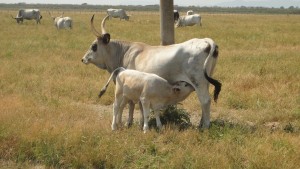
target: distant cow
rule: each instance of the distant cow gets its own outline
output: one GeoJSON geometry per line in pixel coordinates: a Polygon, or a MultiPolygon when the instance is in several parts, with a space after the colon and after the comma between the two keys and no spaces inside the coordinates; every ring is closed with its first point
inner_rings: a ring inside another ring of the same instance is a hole
{"type": "Polygon", "coordinates": [[[188,12],[187,10],[187,15],[193,15],[194,14],[193,10],[189,10],[188,12]]]}
{"type": "Polygon", "coordinates": [[[39,24],[41,19],[42,19],[42,15],[41,17],[39,9],[20,9],[16,17],[14,17],[12,16],[13,19],[16,19],[17,23],[23,23],[24,18],[26,20],[36,20],[36,23],[39,24]]]}
{"type": "Polygon", "coordinates": [[[174,10],[174,22],[178,21],[179,17],[179,12],[176,10],[174,10]]]}
{"type": "Polygon", "coordinates": [[[57,17],[51,15],[50,11],[49,14],[52,18],[54,22],[54,25],[57,29],[61,29],[68,28],[72,29],[73,25],[73,20],[69,17],[64,17],[63,14],[65,13],[62,13],[62,15],[57,17]]]}
{"type": "Polygon", "coordinates": [[[124,19],[128,21],[129,20],[129,16],[126,14],[125,10],[121,9],[107,9],[107,13],[109,16],[109,18],[113,17],[114,18],[119,18],[121,19],[119,20],[124,19]]]}
{"type": "Polygon", "coordinates": [[[176,26],[177,27],[192,26],[197,24],[198,25],[202,26],[201,20],[201,16],[198,14],[195,14],[191,15],[181,16],[176,23],[175,27],[176,26]]]}
{"type": "Polygon", "coordinates": [[[182,81],[176,82],[173,84],[171,84],[166,80],[162,78],[155,74],[142,72],[135,70],[125,69],[121,67],[113,71],[107,83],[101,90],[99,97],[101,97],[105,92],[112,78],[116,76],[115,100],[113,106],[113,111],[112,130],[115,130],[117,126],[117,123],[121,123],[121,118],[122,112],[127,103],[131,101],[134,103],[141,102],[142,107],[143,111],[144,123],[143,129],[145,133],[149,128],[148,124],[150,109],[151,109],[155,112],[157,125],[160,129],[162,125],[159,116],[159,111],[163,108],[165,108],[169,105],[175,104],[179,102],[184,100],[194,89],[191,85],[186,82],[182,81]]]}

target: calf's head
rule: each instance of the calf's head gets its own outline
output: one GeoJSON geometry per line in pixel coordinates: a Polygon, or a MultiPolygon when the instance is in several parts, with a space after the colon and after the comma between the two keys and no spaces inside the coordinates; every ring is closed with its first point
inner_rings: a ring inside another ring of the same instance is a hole
{"type": "Polygon", "coordinates": [[[95,41],[92,43],[90,47],[85,54],[82,59],[82,62],[86,64],[92,63],[96,65],[98,67],[102,69],[107,69],[105,61],[105,56],[109,55],[108,45],[110,41],[110,34],[106,32],[105,28],[105,23],[106,19],[110,16],[106,16],[103,20],[101,25],[102,33],[101,35],[95,28],[93,23],[94,15],[93,15],[91,19],[91,28],[95,36],[97,37],[95,41]]]}
{"type": "Polygon", "coordinates": [[[194,91],[194,90],[193,86],[188,83],[184,81],[179,81],[174,83],[172,89],[175,96],[176,94],[176,98],[177,96],[179,100],[184,100],[190,93],[194,91]]]}

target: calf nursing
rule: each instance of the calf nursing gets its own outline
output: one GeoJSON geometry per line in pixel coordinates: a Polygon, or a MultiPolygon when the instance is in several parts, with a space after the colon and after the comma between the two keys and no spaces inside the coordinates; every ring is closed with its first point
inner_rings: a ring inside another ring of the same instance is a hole
{"type": "Polygon", "coordinates": [[[171,84],[166,80],[156,75],[151,73],[147,73],[134,70],[127,70],[121,67],[114,70],[109,79],[107,83],[101,90],[99,96],[100,97],[104,94],[112,78],[116,76],[115,100],[113,106],[113,111],[112,130],[116,129],[118,123],[121,123],[121,118],[122,112],[126,104],[130,101],[135,103],[140,102],[142,106],[144,120],[143,129],[145,133],[149,129],[148,122],[150,110],[151,109],[155,112],[157,125],[160,129],[162,125],[159,118],[159,111],[169,105],[175,104],[185,99],[194,89],[191,85],[186,82],[182,81],[175,82],[174,84],[171,84]]]}

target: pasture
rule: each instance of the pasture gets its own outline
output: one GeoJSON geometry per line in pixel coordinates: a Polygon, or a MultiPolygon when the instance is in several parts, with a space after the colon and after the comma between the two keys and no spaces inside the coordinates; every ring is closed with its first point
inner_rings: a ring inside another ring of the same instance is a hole
{"type": "MultiPolygon", "coordinates": [[[[81,59],[95,38],[91,31],[89,22],[93,13],[65,12],[64,16],[71,16],[74,21],[73,29],[57,31],[50,16],[45,11],[41,11],[43,18],[40,25],[36,25],[34,21],[26,21],[19,25],[10,16],[16,13],[0,12],[0,86],[0,168],[30,168],[34,167],[65,168],[251,168],[293,169],[300,167],[300,21],[300,15],[248,15],[202,14],[202,27],[195,26],[175,29],[176,44],[195,37],[199,38],[210,37],[219,45],[219,59],[213,77],[221,81],[223,85],[218,102],[211,105],[212,127],[208,130],[200,131],[196,128],[201,116],[200,106],[194,93],[178,106],[184,109],[190,114],[193,127],[183,131],[176,130],[176,126],[168,125],[160,133],[153,129],[144,135],[136,123],[130,128],[125,127],[115,132],[111,132],[112,108],[114,85],[110,86],[106,94],[101,99],[97,98],[98,93],[109,77],[109,73],[94,66],[81,64],[81,59]]],[[[144,42],[153,45],[160,45],[159,13],[131,12],[130,21],[109,20],[105,26],[113,39],[144,42]]],[[[95,24],[99,29],[104,13],[95,13],[95,24]]],[[[139,118],[135,112],[135,122],[139,118]]]]}

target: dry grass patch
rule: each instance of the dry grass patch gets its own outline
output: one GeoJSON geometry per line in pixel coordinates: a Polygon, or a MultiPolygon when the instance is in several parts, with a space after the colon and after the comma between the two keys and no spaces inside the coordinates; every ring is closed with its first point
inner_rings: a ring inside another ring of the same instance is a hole
{"type": "MultiPolygon", "coordinates": [[[[52,23],[52,19],[43,13],[42,25],[37,25],[29,20],[20,25],[16,24],[7,13],[0,13],[3,20],[0,25],[0,168],[7,168],[11,162],[23,167],[42,166],[52,168],[203,168],[298,168],[300,159],[299,139],[300,113],[300,88],[299,84],[300,76],[299,60],[300,40],[294,36],[299,34],[299,15],[217,15],[203,14],[203,27],[196,26],[176,29],[176,42],[182,42],[188,39],[210,37],[214,39],[219,46],[220,52],[218,63],[213,77],[220,80],[224,84],[217,104],[212,102],[212,127],[204,132],[196,129],[201,116],[201,107],[195,94],[190,95],[179,107],[189,112],[193,127],[180,132],[175,126],[167,125],[161,133],[153,129],[144,135],[136,123],[129,129],[124,127],[114,133],[110,130],[114,85],[110,86],[105,96],[99,100],[97,96],[100,89],[107,81],[108,73],[91,65],[81,64],[81,58],[95,38],[91,32],[89,23],[92,13],[69,12],[64,14],[74,18],[74,29],[57,31],[52,23]]],[[[143,42],[153,45],[159,45],[159,15],[155,13],[143,13],[133,16],[129,22],[114,19],[109,21],[106,26],[112,38],[143,42]]],[[[95,18],[98,29],[105,13],[97,13],[95,18]]],[[[135,121],[139,111],[137,107],[135,115],[135,121]]]]}

